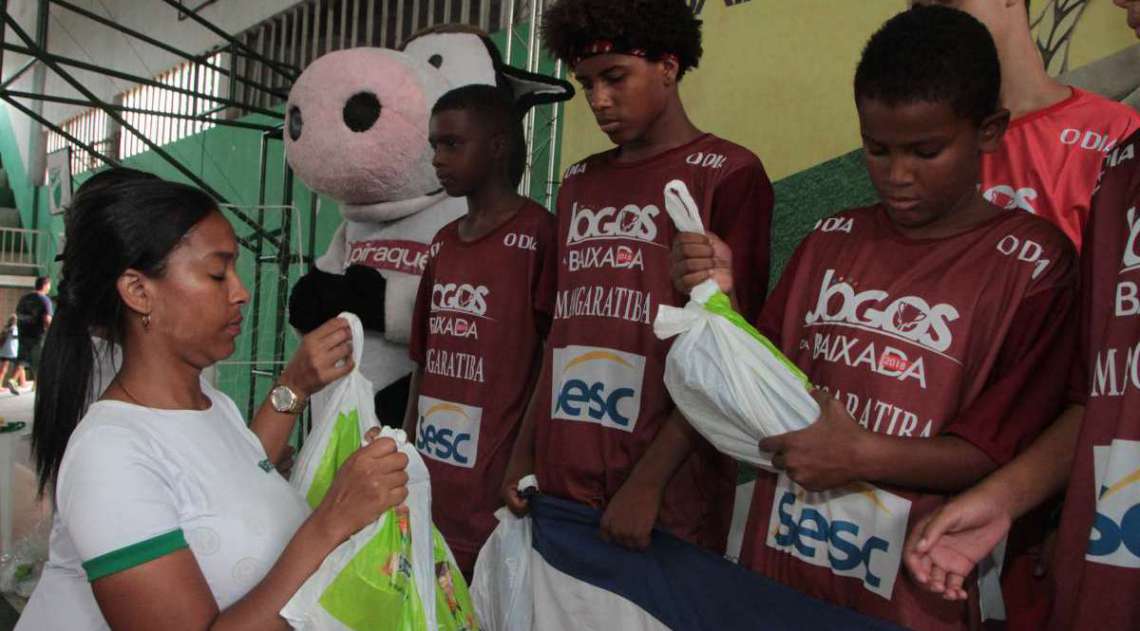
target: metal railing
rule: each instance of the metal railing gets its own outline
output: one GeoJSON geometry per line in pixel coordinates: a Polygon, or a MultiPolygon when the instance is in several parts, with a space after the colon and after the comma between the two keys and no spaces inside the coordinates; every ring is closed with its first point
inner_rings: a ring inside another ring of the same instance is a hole
{"type": "Polygon", "coordinates": [[[19,228],[0,227],[0,267],[20,267],[38,271],[39,267],[37,254],[42,252],[49,243],[50,237],[48,231],[19,228]]]}
{"type": "Polygon", "coordinates": [[[234,61],[230,92],[235,100],[250,106],[272,107],[283,101],[289,86],[272,73],[267,63],[283,64],[299,72],[315,59],[330,51],[361,46],[398,48],[416,32],[428,27],[453,23],[474,25],[487,32],[494,32],[507,28],[515,14],[525,15],[531,12],[532,0],[306,0],[236,35],[236,39],[247,49],[257,51],[259,58],[239,58],[234,61]],[[279,93],[249,90],[252,82],[279,87],[279,93]]]}
{"type": "MultiPolygon", "coordinates": [[[[122,159],[149,149],[141,137],[145,136],[163,145],[220,123],[235,125],[218,119],[233,119],[252,112],[268,113],[285,100],[293,77],[318,57],[330,51],[357,46],[398,47],[416,31],[443,23],[468,23],[491,33],[504,28],[515,17],[534,13],[532,0],[306,0],[232,37],[233,41],[200,56],[184,55],[190,59],[115,97],[108,106],[122,113],[123,118],[139,128],[140,134],[125,133],[98,107],[80,113],[59,124],[62,129],[113,159],[122,159]],[[229,54],[237,46],[250,54],[229,54]]],[[[73,174],[97,168],[105,162],[59,133],[47,132],[47,152],[72,144],[73,174]]],[[[107,24],[108,19],[64,0],[51,0],[57,6],[107,24]]],[[[164,45],[132,30],[130,34],[156,46],[164,45]]],[[[179,20],[190,18],[188,13],[179,13],[179,20]]]]}

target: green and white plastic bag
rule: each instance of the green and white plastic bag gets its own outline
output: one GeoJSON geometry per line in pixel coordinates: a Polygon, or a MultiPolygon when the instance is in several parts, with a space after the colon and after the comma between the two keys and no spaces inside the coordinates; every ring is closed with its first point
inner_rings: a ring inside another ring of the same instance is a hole
{"type": "Polygon", "coordinates": [[[395,439],[400,451],[408,457],[409,495],[405,503],[384,513],[377,521],[363,529],[333,551],[279,613],[294,629],[312,631],[460,631],[479,629],[466,584],[450,550],[431,520],[431,493],[428,472],[419,454],[407,440],[403,431],[384,427],[380,436],[395,439]]]}
{"type": "Polygon", "coordinates": [[[313,412],[313,427],[297,456],[290,483],[304,497],[311,508],[315,508],[323,498],[341,465],[361,446],[365,433],[370,429],[379,426],[375,415],[372,384],[359,371],[363,346],[363,328],[357,316],[345,311],[338,316],[349,323],[352,334],[353,357],[356,368],[350,373],[327,387],[314,397],[313,412]]]}
{"type": "MultiPolygon", "coordinates": [[[[729,298],[712,278],[694,287],[684,308],[661,305],[654,322],[654,332],[660,340],[677,336],[666,358],[663,381],[673,400],[694,429],[720,451],[736,459],[774,471],[769,457],[758,450],[757,443],[763,438],[805,428],[819,417],[819,407],[809,393],[811,386],[805,374],[732,308],[729,298]]],[[[676,179],[665,186],[665,208],[679,231],[704,233],[699,211],[685,184],[676,179]]]]}

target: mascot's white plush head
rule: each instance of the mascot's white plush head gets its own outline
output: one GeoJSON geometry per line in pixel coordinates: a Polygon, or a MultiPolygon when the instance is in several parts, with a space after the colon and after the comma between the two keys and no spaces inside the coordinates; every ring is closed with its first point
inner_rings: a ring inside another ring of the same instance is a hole
{"type": "Polygon", "coordinates": [[[441,188],[431,165],[432,153],[427,141],[430,110],[438,98],[448,90],[470,84],[491,84],[510,90],[522,111],[536,104],[567,100],[574,91],[566,82],[521,71],[503,64],[500,54],[486,35],[470,27],[452,26],[430,30],[410,40],[403,51],[377,48],[357,48],[328,53],[310,64],[292,87],[286,109],[285,142],[288,161],[300,179],[314,190],[340,201],[346,220],[383,223],[407,214],[406,207],[398,203],[437,194],[441,188]]]}

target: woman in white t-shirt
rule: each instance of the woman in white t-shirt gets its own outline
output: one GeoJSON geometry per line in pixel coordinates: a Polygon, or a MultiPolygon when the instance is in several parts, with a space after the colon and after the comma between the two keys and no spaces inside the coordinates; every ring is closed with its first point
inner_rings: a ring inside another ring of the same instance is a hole
{"type": "Polygon", "coordinates": [[[77,195],[68,222],[57,312],[44,346],[33,437],[41,492],[53,488],[56,509],[46,570],[17,626],[20,631],[120,629],[288,629],[278,611],[339,543],[406,497],[405,459],[390,440],[377,440],[359,450],[343,467],[324,501],[312,513],[273,466],[285,452],[299,410],[310,395],[351,370],[351,336],[347,323],[337,318],[307,335],[280,377],[278,386],[247,427],[233,402],[201,379],[202,370],[233,353],[248,295],[235,269],[238,250],[234,231],[208,195],[185,185],[152,180],[124,182],[77,195]],[[122,366],[98,401],[88,404],[95,355],[90,332],[97,329],[122,350],[122,366]]]}

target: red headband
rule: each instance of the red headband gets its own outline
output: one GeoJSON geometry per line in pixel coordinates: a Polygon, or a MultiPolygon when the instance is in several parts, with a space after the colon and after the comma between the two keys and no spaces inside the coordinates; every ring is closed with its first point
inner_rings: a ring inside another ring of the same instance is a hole
{"type": "MultiPolygon", "coordinates": [[[[612,40],[598,39],[582,47],[572,59],[570,64],[571,68],[575,67],[583,60],[595,56],[605,54],[619,54],[635,56],[649,59],[649,54],[645,49],[639,48],[624,48],[616,44],[612,40]]],[[[663,57],[671,57],[676,61],[676,55],[667,52],[663,57]]]]}

